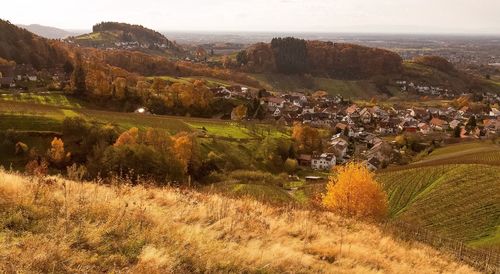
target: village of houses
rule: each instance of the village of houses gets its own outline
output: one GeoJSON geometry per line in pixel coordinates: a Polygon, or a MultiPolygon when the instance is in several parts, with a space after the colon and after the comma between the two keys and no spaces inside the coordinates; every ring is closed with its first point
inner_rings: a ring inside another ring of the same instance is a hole
{"type": "MultiPolygon", "coordinates": [[[[297,160],[301,166],[308,166],[316,170],[328,170],[338,164],[343,164],[350,160],[362,161],[372,170],[383,168],[390,164],[400,164],[405,152],[396,144],[395,137],[404,134],[413,134],[421,137],[422,146],[436,145],[436,142],[495,138],[500,132],[500,110],[494,107],[478,112],[466,106],[457,109],[451,106],[431,107],[411,107],[395,105],[385,108],[376,104],[367,104],[371,106],[362,106],[343,99],[340,95],[331,96],[324,92],[317,92],[311,95],[298,92],[281,92],[277,93],[265,92],[260,97],[261,105],[267,109],[267,120],[274,123],[290,126],[297,122],[320,128],[329,130],[331,135],[324,150],[316,152],[311,155],[300,154],[297,160]]],[[[410,92],[416,95],[426,95],[449,100],[463,96],[468,96],[472,94],[456,94],[444,89],[399,81],[395,83],[400,86],[403,92],[410,92]]],[[[246,88],[234,87],[221,87],[214,91],[216,96],[220,96],[228,99],[234,97],[242,99],[251,99],[257,96],[246,88]]],[[[489,93],[482,94],[483,102],[490,106],[498,106],[500,99],[500,95],[489,93]]]]}
{"type": "Polygon", "coordinates": [[[32,65],[19,64],[17,65],[8,64],[0,65],[0,88],[4,89],[10,89],[13,91],[26,91],[30,87],[45,88],[49,82],[55,83],[69,80],[69,75],[65,73],[63,68],[57,69],[37,71],[32,65]]]}

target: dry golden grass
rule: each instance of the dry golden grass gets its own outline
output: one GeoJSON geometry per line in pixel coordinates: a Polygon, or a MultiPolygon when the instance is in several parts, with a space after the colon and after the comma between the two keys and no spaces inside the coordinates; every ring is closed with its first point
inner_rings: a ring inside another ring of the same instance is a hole
{"type": "Polygon", "coordinates": [[[474,273],[471,268],[454,262],[443,254],[423,245],[400,242],[387,235],[375,226],[352,220],[344,220],[330,213],[272,207],[250,199],[231,199],[220,196],[168,188],[149,188],[141,186],[104,186],[93,183],[77,183],[54,178],[42,183],[22,176],[0,171],[0,273],[83,273],[106,272],[137,273],[190,273],[194,272],[217,273],[251,272],[270,273],[474,273]]]}

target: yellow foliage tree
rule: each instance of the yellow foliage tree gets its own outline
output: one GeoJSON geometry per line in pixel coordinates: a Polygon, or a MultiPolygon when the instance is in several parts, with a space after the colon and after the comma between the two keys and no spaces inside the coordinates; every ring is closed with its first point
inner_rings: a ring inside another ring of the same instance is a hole
{"type": "Polygon", "coordinates": [[[60,165],[66,162],[66,160],[70,158],[70,153],[66,153],[64,147],[64,143],[60,138],[54,137],[54,138],[51,143],[51,147],[48,151],[47,154],[50,161],[52,163],[56,165],[60,165]]]}
{"type": "Polygon", "coordinates": [[[194,137],[184,132],[182,132],[172,137],[173,143],[173,150],[174,154],[181,164],[183,168],[184,173],[188,173],[189,167],[191,165],[196,165],[197,159],[197,146],[194,137]]]}
{"type": "Polygon", "coordinates": [[[149,94],[150,90],[150,86],[151,86],[147,81],[141,80],[139,81],[138,81],[135,88],[138,94],[139,95],[143,97],[147,96],[149,94]]]}
{"type": "Polygon", "coordinates": [[[178,87],[182,89],[181,90],[179,97],[181,103],[183,107],[188,108],[192,107],[196,102],[196,93],[194,89],[194,85],[190,84],[186,84],[184,85],[182,84],[178,87]]]}
{"type": "Polygon", "coordinates": [[[379,184],[375,181],[374,176],[363,164],[357,163],[350,163],[344,166],[339,166],[336,170],[336,174],[331,176],[327,187],[327,191],[322,200],[322,204],[327,208],[343,215],[354,217],[364,217],[376,219],[384,218],[387,214],[388,205],[387,196],[379,184]]]}
{"type": "Polygon", "coordinates": [[[166,86],[166,82],[160,78],[156,77],[153,80],[153,82],[150,88],[156,94],[161,94],[166,86]]]}
{"type": "Polygon", "coordinates": [[[134,127],[124,132],[119,136],[114,145],[115,147],[119,146],[128,145],[133,145],[137,144],[137,141],[139,136],[139,132],[138,128],[134,127]]]}
{"type": "Polygon", "coordinates": [[[167,132],[158,129],[148,128],[144,135],[142,142],[143,143],[147,145],[152,146],[159,151],[160,151],[164,152],[169,150],[172,146],[172,140],[167,132]]]}
{"type": "Polygon", "coordinates": [[[125,78],[121,77],[117,77],[113,82],[113,85],[115,93],[114,96],[119,99],[122,99],[126,97],[127,84],[127,80],[125,78]]]}
{"type": "Polygon", "coordinates": [[[296,170],[298,166],[298,161],[295,159],[288,158],[285,162],[284,165],[285,170],[290,174],[293,174],[296,170]]]}
{"type": "Polygon", "coordinates": [[[406,143],[406,137],[403,135],[399,135],[395,138],[395,142],[400,146],[404,146],[406,143]]]}
{"type": "Polygon", "coordinates": [[[313,98],[316,99],[322,98],[328,96],[328,93],[325,91],[319,90],[315,92],[312,95],[313,98]]]}
{"type": "Polygon", "coordinates": [[[318,129],[311,127],[307,125],[303,125],[302,123],[295,123],[292,132],[292,137],[295,142],[296,150],[302,152],[310,153],[321,150],[322,143],[320,133],[318,129]]]}
{"type": "Polygon", "coordinates": [[[212,94],[204,81],[196,80],[193,85],[194,85],[196,102],[196,106],[199,108],[204,109],[208,107],[213,97],[213,94],[212,94]]]}
{"type": "Polygon", "coordinates": [[[234,108],[231,114],[231,119],[233,120],[240,121],[244,119],[247,115],[248,108],[245,105],[241,104],[243,105],[238,105],[238,106],[234,108]]]}

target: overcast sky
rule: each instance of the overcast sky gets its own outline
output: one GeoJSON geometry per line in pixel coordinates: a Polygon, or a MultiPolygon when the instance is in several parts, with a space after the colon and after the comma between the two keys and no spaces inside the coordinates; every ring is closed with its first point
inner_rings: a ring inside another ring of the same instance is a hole
{"type": "Polygon", "coordinates": [[[115,21],[139,24],[158,30],[203,31],[268,31],[305,32],[382,32],[417,33],[489,33],[500,34],[500,0],[174,0],[82,0],[78,1],[68,0],[4,0],[1,5],[0,18],[5,19],[17,24],[30,24],[34,23],[68,29],[90,29],[93,24],[103,21],[115,21]]]}

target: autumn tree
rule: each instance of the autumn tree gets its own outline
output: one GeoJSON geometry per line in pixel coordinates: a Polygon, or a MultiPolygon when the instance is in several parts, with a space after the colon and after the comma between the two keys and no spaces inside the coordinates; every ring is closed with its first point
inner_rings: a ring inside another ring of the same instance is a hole
{"type": "Polygon", "coordinates": [[[231,119],[233,120],[240,121],[244,119],[247,115],[248,108],[245,105],[241,104],[243,105],[238,105],[238,106],[234,108],[231,114],[231,119]]]}
{"type": "Polygon", "coordinates": [[[180,86],[181,88],[179,96],[180,101],[183,108],[188,109],[192,107],[196,104],[196,98],[197,100],[196,92],[193,85],[191,84],[185,84],[180,86]]]}
{"type": "Polygon", "coordinates": [[[280,152],[281,144],[280,140],[271,136],[268,136],[262,140],[258,145],[257,149],[255,151],[255,155],[259,161],[260,161],[271,171],[279,171],[283,170],[283,164],[286,159],[287,158],[283,159],[280,152]]]}
{"type": "Polygon", "coordinates": [[[114,146],[117,147],[125,145],[133,145],[137,144],[139,136],[139,133],[138,128],[134,127],[127,131],[123,132],[118,138],[115,143],[114,146]]]}
{"type": "Polygon", "coordinates": [[[165,90],[165,95],[163,98],[165,106],[173,109],[178,112],[174,114],[186,114],[186,113],[203,115],[209,111],[209,107],[212,101],[213,95],[203,81],[196,80],[192,83],[175,83],[169,86],[165,90]]]}
{"type": "Polygon", "coordinates": [[[208,89],[203,81],[196,80],[193,84],[186,84],[181,91],[180,98],[183,107],[187,109],[193,107],[197,108],[201,110],[206,109],[210,103],[212,97],[212,93],[208,89]]]}
{"type": "Polygon", "coordinates": [[[398,146],[401,147],[405,146],[407,142],[405,135],[399,135],[395,137],[395,141],[398,146]]]}
{"type": "Polygon", "coordinates": [[[198,145],[194,136],[189,134],[185,132],[182,132],[172,137],[173,145],[173,152],[175,156],[181,164],[184,174],[188,174],[191,171],[196,169],[199,165],[199,156],[198,145]]]}
{"type": "Polygon", "coordinates": [[[310,127],[310,126],[299,123],[295,123],[293,127],[292,134],[292,138],[295,142],[296,150],[301,152],[310,153],[321,150],[322,144],[321,136],[319,130],[315,128],[310,127]]]}
{"type": "Polygon", "coordinates": [[[151,86],[152,87],[150,87],[153,92],[158,95],[162,93],[163,93],[163,91],[166,86],[167,85],[165,81],[160,78],[156,77],[155,77],[151,86]]]}
{"type": "Polygon", "coordinates": [[[59,138],[56,137],[52,140],[50,149],[47,151],[47,155],[50,162],[58,167],[60,167],[66,163],[69,159],[71,155],[70,156],[70,152],[66,153],[64,147],[64,142],[59,138]]]}
{"type": "Polygon", "coordinates": [[[117,77],[113,82],[113,86],[114,92],[113,96],[118,99],[122,99],[126,98],[127,94],[127,81],[125,78],[121,77],[117,77]]]}
{"type": "Polygon", "coordinates": [[[193,84],[195,88],[196,95],[195,97],[197,100],[197,107],[201,109],[206,109],[209,105],[210,104],[213,97],[212,93],[209,89],[204,81],[196,80],[193,84]]]}
{"type": "Polygon", "coordinates": [[[312,98],[318,100],[316,99],[320,99],[328,96],[328,93],[325,91],[319,90],[317,91],[312,94],[312,98]]]}
{"type": "Polygon", "coordinates": [[[284,166],[284,168],[289,174],[293,174],[296,170],[298,166],[298,163],[296,159],[293,159],[289,158],[285,161],[284,166]]]}
{"type": "Polygon", "coordinates": [[[117,139],[114,145],[102,147],[98,144],[93,154],[94,158],[89,158],[89,174],[99,174],[117,176],[123,176],[135,182],[140,178],[149,178],[161,184],[172,180],[176,181],[185,177],[186,173],[185,170],[190,171],[197,167],[196,162],[198,154],[196,150],[197,147],[192,139],[188,138],[180,140],[180,134],[174,139],[164,130],[150,128],[145,131],[140,131],[136,128],[132,128],[122,133],[117,139]]]}
{"type": "Polygon", "coordinates": [[[139,96],[144,97],[148,95],[150,91],[150,86],[151,86],[147,81],[141,80],[136,83],[136,87],[135,88],[139,96]]]}
{"type": "Polygon", "coordinates": [[[327,191],[322,200],[322,204],[327,208],[340,214],[352,217],[363,217],[377,219],[384,218],[387,214],[388,207],[387,196],[380,185],[374,180],[374,174],[367,169],[365,165],[358,163],[350,163],[346,165],[337,167],[331,177],[327,187],[327,191]]]}
{"type": "Polygon", "coordinates": [[[147,129],[143,137],[142,143],[146,144],[146,145],[154,147],[157,151],[164,152],[168,151],[172,148],[173,142],[170,135],[166,132],[167,131],[156,129],[151,128],[147,129]]]}

